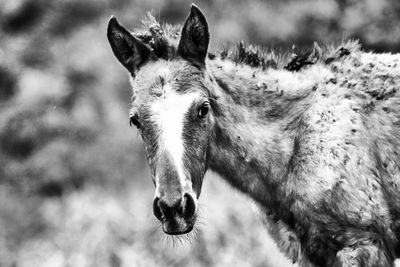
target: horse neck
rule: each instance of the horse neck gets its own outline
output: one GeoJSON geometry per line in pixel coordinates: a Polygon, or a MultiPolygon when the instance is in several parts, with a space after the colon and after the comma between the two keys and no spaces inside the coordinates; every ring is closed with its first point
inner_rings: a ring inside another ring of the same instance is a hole
{"type": "Polygon", "coordinates": [[[211,170],[217,173],[241,191],[249,195],[267,209],[279,199],[284,200],[278,193],[283,191],[284,181],[289,168],[288,168],[294,149],[294,141],[299,129],[304,111],[308,105],[313,87],[311,83],[302,81],[298,75],[290,72],[273,70],[265,72],[247,67],[225,62],[217,62],[208,65],[208,71],[211,83],[211,103],[214,113],[212,119],[213,128],[208,157],[208,165],[211,170]]]}

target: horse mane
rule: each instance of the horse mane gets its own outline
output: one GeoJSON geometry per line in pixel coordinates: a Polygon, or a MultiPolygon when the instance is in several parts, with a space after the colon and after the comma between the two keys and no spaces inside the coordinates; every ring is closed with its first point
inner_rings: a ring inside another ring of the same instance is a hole
{"type": "MultiPolygon", "coordinates": [[[[268,50],[259,46],[245,45],[242,41],[230,47],[223,47],[220,51],[218,55],[222,60],[228,60],[237,64],[243,64],[254,68],[269,69],[283,69],[295,72],[300,71],[307,66],[318,63],[329,64],[343,57],[348,56],[360,50],[361,46],[357,40],[342,41],[339,45],[325,45],[321,47],[316,41],[312,48],[306,51],[298,53],[288,52],[277,53],[272,50],[268,50]]],[[[142,21],[142,28],[132,33],[145,43],[150,46],[156,56],[164,59],[173,58],[176,54],[177,48],[181,33],[181,25],[160,24],[150,12],[147,12],[142,21]]],[[[218,56],[212,53],[208,53],[209,59],[213,59],[218,56]]]]}
{"type": "Polygon", "coordinates": [[[329,64],[343,57],[353,54],[361,49],[361,46],[357,40],[349,40],[336,45],[327,45],[322,47],[315,41],[312,48],[304,52],[298,53],[299,54],[289,52],[277,53],[271,50],[269,51],[259,46],[251,46],[253,45],[245,46],[241,41],[232,48],[225,48],[219,53],[222,60],[229,60],[237,64],[243,64],[255,68],[261,68],[264,70],[269,68],[278,69],[285,69],[289,71],[301,71],[304,67],[318,63],[329,64]]]}

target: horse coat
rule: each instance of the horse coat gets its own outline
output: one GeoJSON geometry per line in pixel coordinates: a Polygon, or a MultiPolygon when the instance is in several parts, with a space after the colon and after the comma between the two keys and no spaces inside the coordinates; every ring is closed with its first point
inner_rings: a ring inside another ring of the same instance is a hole
{"type": "Polygon", "coordinates": [[[115,55],[130,73],[133,90],[131,122],[138,127],[144,142],[156,189],[153,207],[155,216],[162,222],[164,231],[169,234],[180,234],[190,232],[196,220],[197,204],[204,172],[211,170],[257,202],[261,208],[266,226],[280,247],[292,261],[304,266],[393,266],[394,259],[400,256],[400,154],[400,92],[400,55],[387,53],[378,54],[362,51],[358,42],[350,41],[336,47],[322,49],[317,45],[308,53],[294,57],[287,63],[272,53],[265,53],[254,47],[247,48],[242,43],[233,51],[224,51],[218,55],[208,53],[209,32],[205,16],[193,5],[183,29],[160,25],[152,19],[149,30],[134,34],[129,33],[112,18],[109,25],[108,36],[115,55]]]}

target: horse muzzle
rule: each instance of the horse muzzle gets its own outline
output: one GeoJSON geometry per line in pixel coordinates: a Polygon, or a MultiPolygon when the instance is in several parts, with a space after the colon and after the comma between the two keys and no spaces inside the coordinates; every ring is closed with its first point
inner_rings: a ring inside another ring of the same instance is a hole
{"type": "Polygon", "coordinates": [[[183,196],[173,200],[166,198],[160,197],[155,197],[153,204],[153,212],[156,218],[161,222],[163,226],[163,230],[166,234],[173,235],[177,235],[189,233],[193,229],[196,218],[196,202],[190,194],[186,193],[183,196]]]}

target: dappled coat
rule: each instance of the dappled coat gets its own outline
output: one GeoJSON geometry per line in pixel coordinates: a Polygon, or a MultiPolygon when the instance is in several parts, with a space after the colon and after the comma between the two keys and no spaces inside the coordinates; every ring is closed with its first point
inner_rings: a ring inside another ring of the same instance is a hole
{"type": "Polygon", "coordinates": [[[232,51],[224,51],[218,55],[207,53],[209,34],[205,17],[197,7],[193,6],[181,33],[173,27],[163,27],[151,20],[150,30],[133,35],[118,24],[115,18],[110,19],[108,37],[115,55],[131,74],[133,90],[131,122],[138,127],[144,142],[156,190],[153,206],[155,216],[162,222],[164,231],[169,234],[182,234],[191,231],[196,220],[197,203],[205,170],[213,170],[236,188],[248,195],[261,206],[267,228],[288,257],[302,266],[393,266],[394,258],[400,256],[400,91],[400,54],[378,54],[362,51],[358,42],[348,42],[336,47],[322,49],[317,45],[308,53],[295,56],[285,64],[285,57],[240,44],[232,51]],[[164,140],[174,140],[174,146],[164,140]]]}
{"type": "MultiPolygon", "coordinates": [[[[244,120],[249,130],[233,130],[236,137],[221,133],[224,139],[221,143],[234,142],[228,146],[242,156],[243,165],[232,158],[232,163],[216,169],[236,185],[241,180],[240,187],[264,204],[266,225],[282,249],[294,261],[304,265],[329,266],[339,262],[346,266],[392,266],[393,258],[399,256],[400,214],[400,96],[398,91],[400,82],[400,55],[376,54],[361,51],[358,42],[349,42],[338,47],[323,51],[316,45],[312,51],[295,57],[282,69],[274,69],[274,64],[263,73],[259,68],[265,68],[265,62],[275,62],[267,57],[253,60],[258,51],[240,46],[231,58],[234,62],[243,64],[232,69],[227,62],[216,60],[216,67],[213,73],[221,87],[239,105],[251,109],[251,117],[244,120]],[[252,182],[248,179],[262,170],[267,171],[260,176],[268,177],[265,186],[252,182]],[[269,193],[267,198],[260,190],[269,193]],[[257,68],[247,68],[246,64],[257,68]],[[255,80],[249,82],[253,74],[255,80]]],[[[233,152],[219,150],[217,165],[233,152]]],[[[243,121],[239,120],[234,122],[223,122],[220,129],[226,128],[231,123],[240,128],[243,121]]]]}

